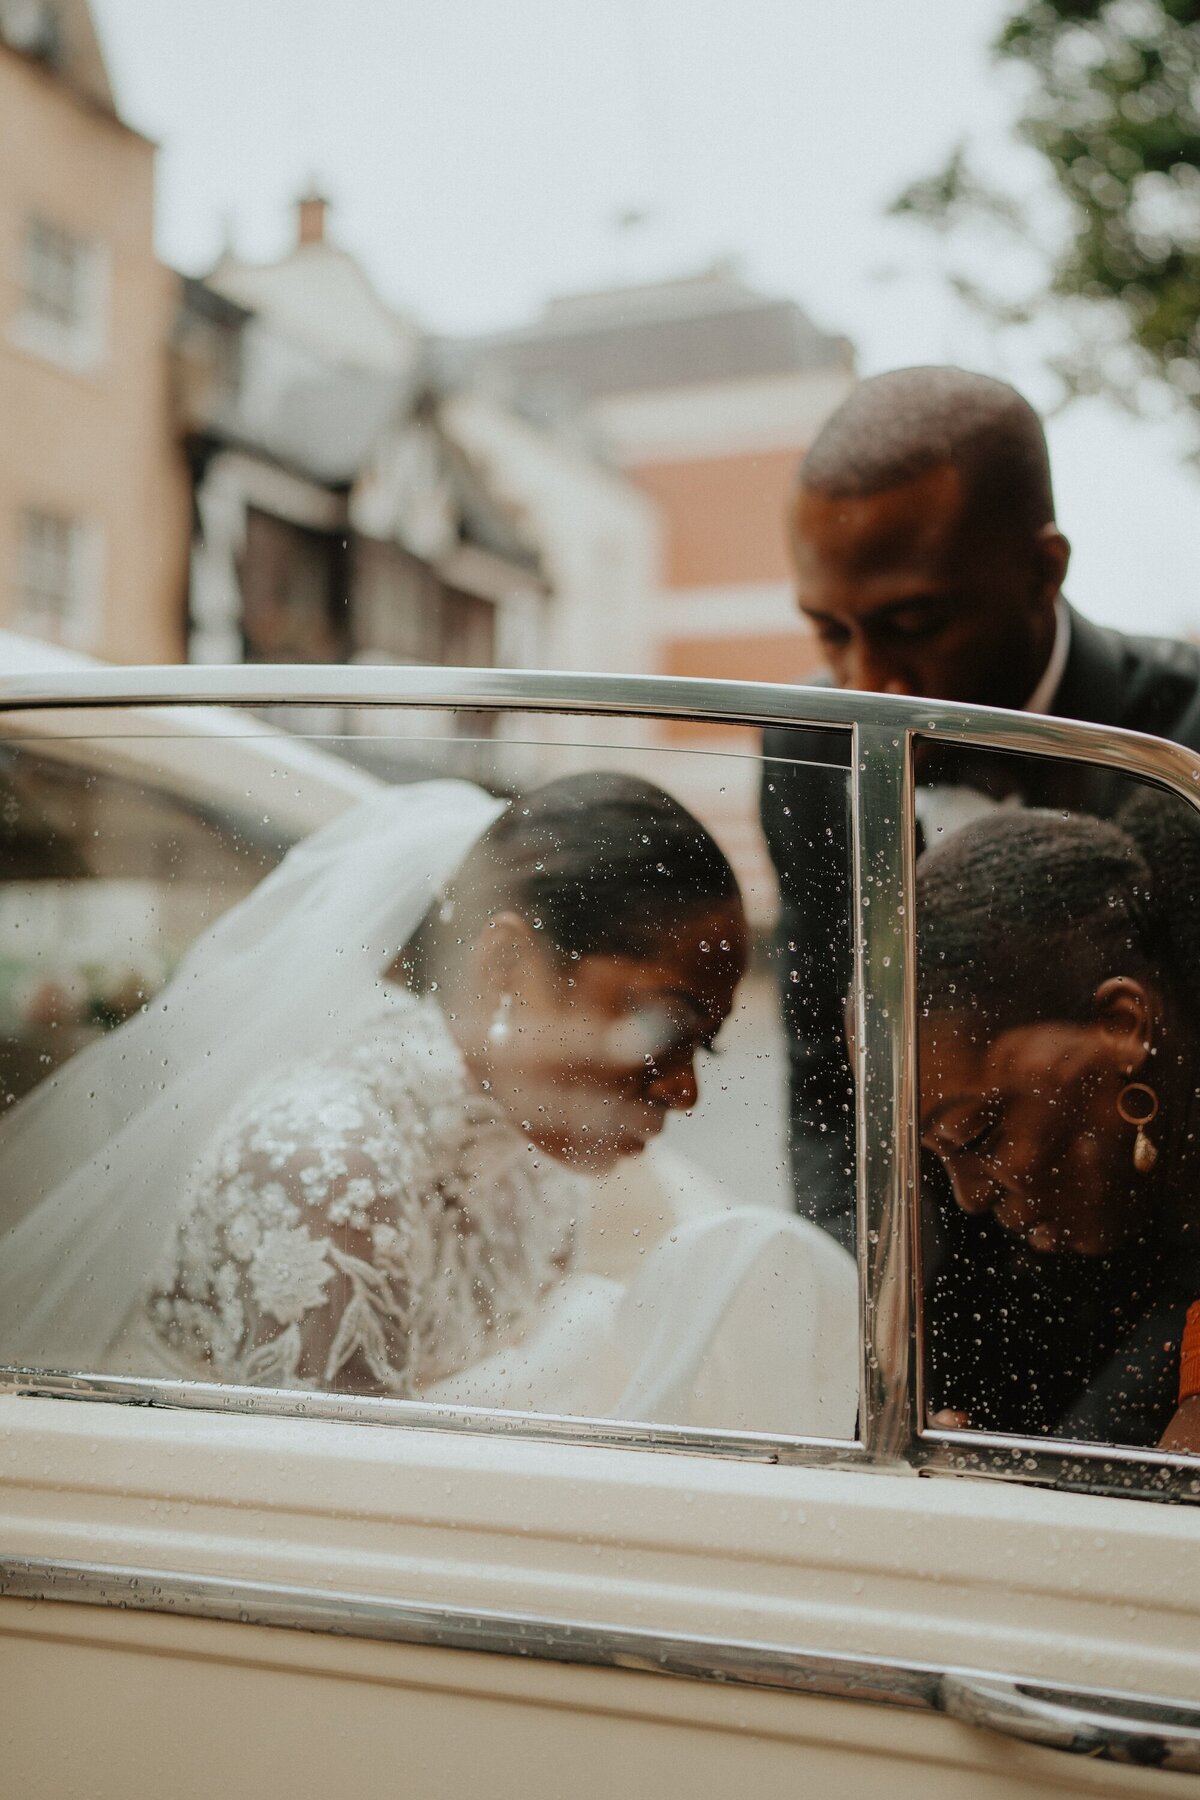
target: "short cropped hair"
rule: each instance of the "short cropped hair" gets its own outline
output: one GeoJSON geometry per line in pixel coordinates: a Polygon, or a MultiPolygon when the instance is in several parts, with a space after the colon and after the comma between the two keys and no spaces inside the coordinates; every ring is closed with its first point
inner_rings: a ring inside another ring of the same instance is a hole
{"type": "Polygon", "coordinates": [[[951,366],[919,366],[889,372],[861,381],[826,423],[799,467],[798,488],[830,498],[858,498],[896,488],[935,467],[950,465],[961,473],[970,514],[1032,531],[1055,519],[1047,445],[1041,421],[1031,406],[1007,383],[951,366]]]}
{"type": "Polygon", "coordinates": [[[1049,810],[1000,808],[940,841],[919,859],[917,870],[919,998],[923,1015],[965,1018],[979,1043],[991,1042],[1004,1029],[1046,1020],[1082,1020],[1091,1017],[1099,984],[1117,973],[1154,982],[1173,1006],[1193,1046],[1200,1012],[1200,824],[1175,795],[1139,783],[1110,820],[1049,810]]]}

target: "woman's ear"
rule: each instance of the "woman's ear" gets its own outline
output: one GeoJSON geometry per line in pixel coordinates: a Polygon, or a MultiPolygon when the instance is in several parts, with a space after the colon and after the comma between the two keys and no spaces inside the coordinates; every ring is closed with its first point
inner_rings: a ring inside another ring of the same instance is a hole
{"type": "Polygon", "coordinates": [[[522,969],[537,949],[531,928],[517,912],[509,910],[497,914],[483,926],[468,955],[469,970],[474,990],[485,1003],[494,1006],[504,993],[513,994],[520,989],[522,969]]]}
{"type": "Polygon", "coordinates": [[[1132,977],[1116,976],[1105,980],[1096,991],[1094,998],[1095,1021],[1109,1037],[1114,1058],[1128,1074],[1136,1074],[1149,1057],[1157,1023],[1157,1008],[1151,993],[1144,984],[1132,977]]]}

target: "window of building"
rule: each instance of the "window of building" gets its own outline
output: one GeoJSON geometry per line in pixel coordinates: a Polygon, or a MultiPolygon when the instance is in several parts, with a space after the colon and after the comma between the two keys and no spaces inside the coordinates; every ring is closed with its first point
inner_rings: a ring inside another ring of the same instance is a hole
{"type": "Polygon", "coordinates": [[[473,594],[447,587],[442,589],[441,608],[442,661],[451,666],[491,666],[495,661],[496,606],[491,602],[473,594]]]}
{"type": "Polygon", "coordinates": [[[62,37],[60,22],[48,0],[4,0],[0,7],[0,38],[22,53],[39,58],[54,67],[61,65],[62,37]]]}
{"type": "Polygon", "coordinates": [[[34,216],[26,222],[21,270],[22,306],[13,328],[14,339],[28,350],[76,365],[89,367],[100,359],[104,349],[107,281],[107,257],[101,245],[78,236],[44,217],[34,216]]]}
{"type": "Polygon", "coordinates": [[[357,655],[364,660],[439,663],[451,666],[491,666],[496,660],[497,607],[492,600],[446,582],[436,569],[395,543],[358,535],[353,541],[353,602],[351,626],[357,655]]]}
{"type": "Polygon", "coordinates": [[[327,533],[310,529],[252,507],[247,511],[245,541],[239,567],[243,605],[244,656],[246,661],[315,662],[338,659],[343,652],[337,609],[340,540],[327,533]]]}
{"type": "Polygon", "coordinates": [[[84,308],[86,246],[68,233],[42,220],[30,222],[26,243],[25,287],[27,303],[31,310],[65,328],[76,328],[84,308]]]}
{"type": "Polygon", "coordinates": [[[39,637],[75,647],[85,647],[92,638],[94,625],[93,534],[83,525],[60,515],[29,509],[21,515],[16,621],[19,627],[39,637]]]}

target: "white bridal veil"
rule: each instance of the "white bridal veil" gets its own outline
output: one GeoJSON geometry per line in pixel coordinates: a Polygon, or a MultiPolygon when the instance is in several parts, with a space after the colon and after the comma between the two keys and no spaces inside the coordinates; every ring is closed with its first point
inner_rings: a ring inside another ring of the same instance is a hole
{"type": "Polygon", "coordinates": [[[96,1368],[169,1244],[192,1168],[234,1102],[280,1063],[327,1052],[349,1036],[376,996],[378,983],[440,889],[505,804],[466,782],[444,780],[386,789],[300,842],[262,883],[193,944],[171,981],[146,1009],[58,1070],[13,1110],[0,1129],[0,1363],[78,1369],[96,1368]]]}

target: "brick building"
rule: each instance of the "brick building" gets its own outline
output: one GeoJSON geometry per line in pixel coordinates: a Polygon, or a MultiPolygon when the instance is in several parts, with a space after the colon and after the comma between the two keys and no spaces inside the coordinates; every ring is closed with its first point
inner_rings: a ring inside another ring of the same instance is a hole
{"type": "Polygon", "coordinates": [[[188,480],[171,421],[168,345],[178,280],[156,260],[153,244],[154,146],[120,120],[86,0],[0,0],[0,419],[0,625],[119,661],[175,660],[181,656],[189,506],[188,480]]]}
{"type": "Polygon", "coordinates": [[[787,566],[783,516],[797,463],[823,420],[845,395],[853,380],[853,354],[847,339],[821,332],[794,302],[758,295],[724,263],[694,277],[554,299],[534,326],[476,341],[475,356],[501,379],[506,375],[548,409],[582,406],[602,447],[654,505],[663,532],[663,565],[653,624],[656,667],[661,673],[753,679],[801,679],[814,668],[814,649],[795,613],[787,566]]]}

